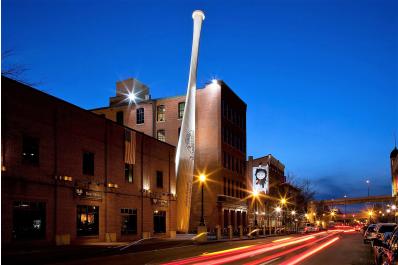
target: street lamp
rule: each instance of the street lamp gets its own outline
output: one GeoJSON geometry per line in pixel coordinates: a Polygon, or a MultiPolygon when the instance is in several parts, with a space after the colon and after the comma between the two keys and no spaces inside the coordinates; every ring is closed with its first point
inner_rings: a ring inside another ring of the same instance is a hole
{"type": "Polygon", "coordinates": [[[200,226],[205,226],[204,217],[204,185],[206,180],[206,176],[203,174],[202,173],[199,177],[199,180],[201,184],[201,213],[200,226]]]}
{"type": "Polygon", "coordinates": [[[345,206],[344,210],[345,208],[344,213],[344,225],[346,225],[346,201],[347,195],[344,195],[344,206],[345,206]]]}

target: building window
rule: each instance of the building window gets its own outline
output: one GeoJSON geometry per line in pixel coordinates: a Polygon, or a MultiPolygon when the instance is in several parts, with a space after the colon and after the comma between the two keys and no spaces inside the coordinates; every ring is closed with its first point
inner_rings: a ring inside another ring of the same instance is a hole
{"type": "Polygon", "coordinates": [[[165,130],[158,130],[157,133],[157,139],[164,142],[166,141],[165,130]]]}
{"type": "Polygon", "coordinates": [[[123,208],[125,209],[121,209],[121,234],[137,234],[137,210],[135,209],[127,209],[123,208]]]}
{"type": "Polygon", "coordinates": [[[80,236],[91,236],[98,235],[99,227],[99,207],[97,206],[78,205],[77,208],[77,235],[80,236]]]}
{"type": "Polygon", "coordinates": [[[155,211],[153,216],[154,230],[155,233],[165,233],[166,231],[166,212],[164,211],[155,211]]]}
{"type": "Polygon", "coordinates": [[[46,232],[46,206],[44,202],[20,201],[13,201],[13,215],[12,217],[13,227],[12,231],[14,239],[44,239],[46,232]]]}
{"type": "Polygon", "coordinates": [[[165,121],[165,107],[164,105],[161,105],[157,106],[157,120],[158,122],[162,122],[165,121]]]}
{"type": "Polygon", "coordinates": [[[178,130],[178,139],[180,137],[181,129],[181,127],[179,127],[178,130]]]}
{"type": "Polygon", "coordinates": [[[122,111],[118,111],[116,114],[116,122],[121,125],[124,125],[124,112],[122,111]]]}
{"type": "Polygon", "coordinates": [[[185,105],[185,102],[181,102],[179,103],[178,104],[178,119],[182,119],[183,117],[185,105]]]}
{"type": "Polygon", "coordinates": [[[125,167],[125,182],[130,183],[134,182],[133,181],[133,164],[127,164],[126,162],[125,167]]]}
{"type": "Polygon", "coordinates": [[[83,174],[85,175],[89,175],[93,176],[94,174],[94,153],[90,152],[83,152],[83,174]]]}
{"type": "Polygon", "coordinates": [[[159,188],[163,188],[163,172],[161,171],[156,171],[156,187],[159,188]]]}
{"type": "Polygon", "coordinates": [[[136,111],[136,123],[139,124],[143,124],[144,122],[144,108],[138,108],[136,111]]]}
{"type": "Polygon", "coordinates": [[[28,164],[34,165],[38,165],[39,163],[39,140],[40,139],[31,137],[25,136],[23,137],[22,150],[22,162],[28,164]]]}

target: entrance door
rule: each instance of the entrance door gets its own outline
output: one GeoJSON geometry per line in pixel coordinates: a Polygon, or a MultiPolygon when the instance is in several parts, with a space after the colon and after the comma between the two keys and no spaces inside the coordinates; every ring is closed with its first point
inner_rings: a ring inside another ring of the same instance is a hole
{"type": "Polygon", "coordinates": [[[154,214],[153,218],[154,228],[154,232],[157,233],[166,233],[166,212],[164,211],[155,211],[154,214]]]}

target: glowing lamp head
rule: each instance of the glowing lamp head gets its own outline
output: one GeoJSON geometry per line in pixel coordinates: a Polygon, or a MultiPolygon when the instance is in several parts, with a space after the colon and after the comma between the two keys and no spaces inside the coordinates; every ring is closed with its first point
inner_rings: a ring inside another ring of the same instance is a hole
{"type": "Polygon", "coordinates": [[[368,215],[371,216],[373,215],[373,212],[372,211],[368,211],[368,215]]]}
{"type": "Polygon", "coordinates": [[[204,183],[206,180],[206,176],[203,174],[202,173],[199,177],[200,182],[204,183]]]}
{"type": "Polygon", "coordinates": [[[280,213],[281,212],[281,208],[280,207],[276,207],[275,210],[276,212],[280,213]]]}
{"type": "Polygon", "coordinates": [[[291,216],[292,214],[294,216],[296,213],[296,211],[292,210],[291,212],[291,216]]]}
{"type": "Polygon", "coordinates": [[[257,197],[259,193],[258,192],[257,190],[253,190],[252,193],[253,197],[257,197]]]}
{"type": "Polygon", "coordinates": [[[331,212],[331,216],[335,216],[335,212],[331,212]]]}
{"type": "Polygon", "coordinates": [[[130,103],[133,102],[137,101],[136,100],[136,96],[133,92],[129,92],[127,96],[128,99],[130,103]]]}
{"type": "Polygon", "coordinates": [[[392,205],[391,208],[392,210],[396,210],[396,205],[392,205]]]}
{"type": "Polygon", "coordinates": [[[366,180],[366,183],[369,184],[370,182],[370,180],[366,180]]]}
{"type": "Polygon", "coordinates": [[[287,202],[288,201],[284,198],[283,198],[280,200],[282,205],[286,204],[287,202]]]}

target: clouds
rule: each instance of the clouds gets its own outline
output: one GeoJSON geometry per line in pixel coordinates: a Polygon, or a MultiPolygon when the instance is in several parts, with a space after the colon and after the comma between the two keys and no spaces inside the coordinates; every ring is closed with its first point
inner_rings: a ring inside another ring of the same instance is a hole
{"type": "MultiPolygon", "coordinates": [[[[365,181],[359,178],[348,175],[343,176],[341,175],[329,175],[321,177],[310,179],[311,185],[312,183],[312,188],[316,191],[315,195],[316,199],[324,199],[341,198],[345,195],[352,197],[360,197],[367,196],[368,187],[365,181]]],[[[382,182],[377,179],[371,179],[370,188],[370,195],[386,195],[391,193],[391,186],[383,180],[382,182]]]]}

